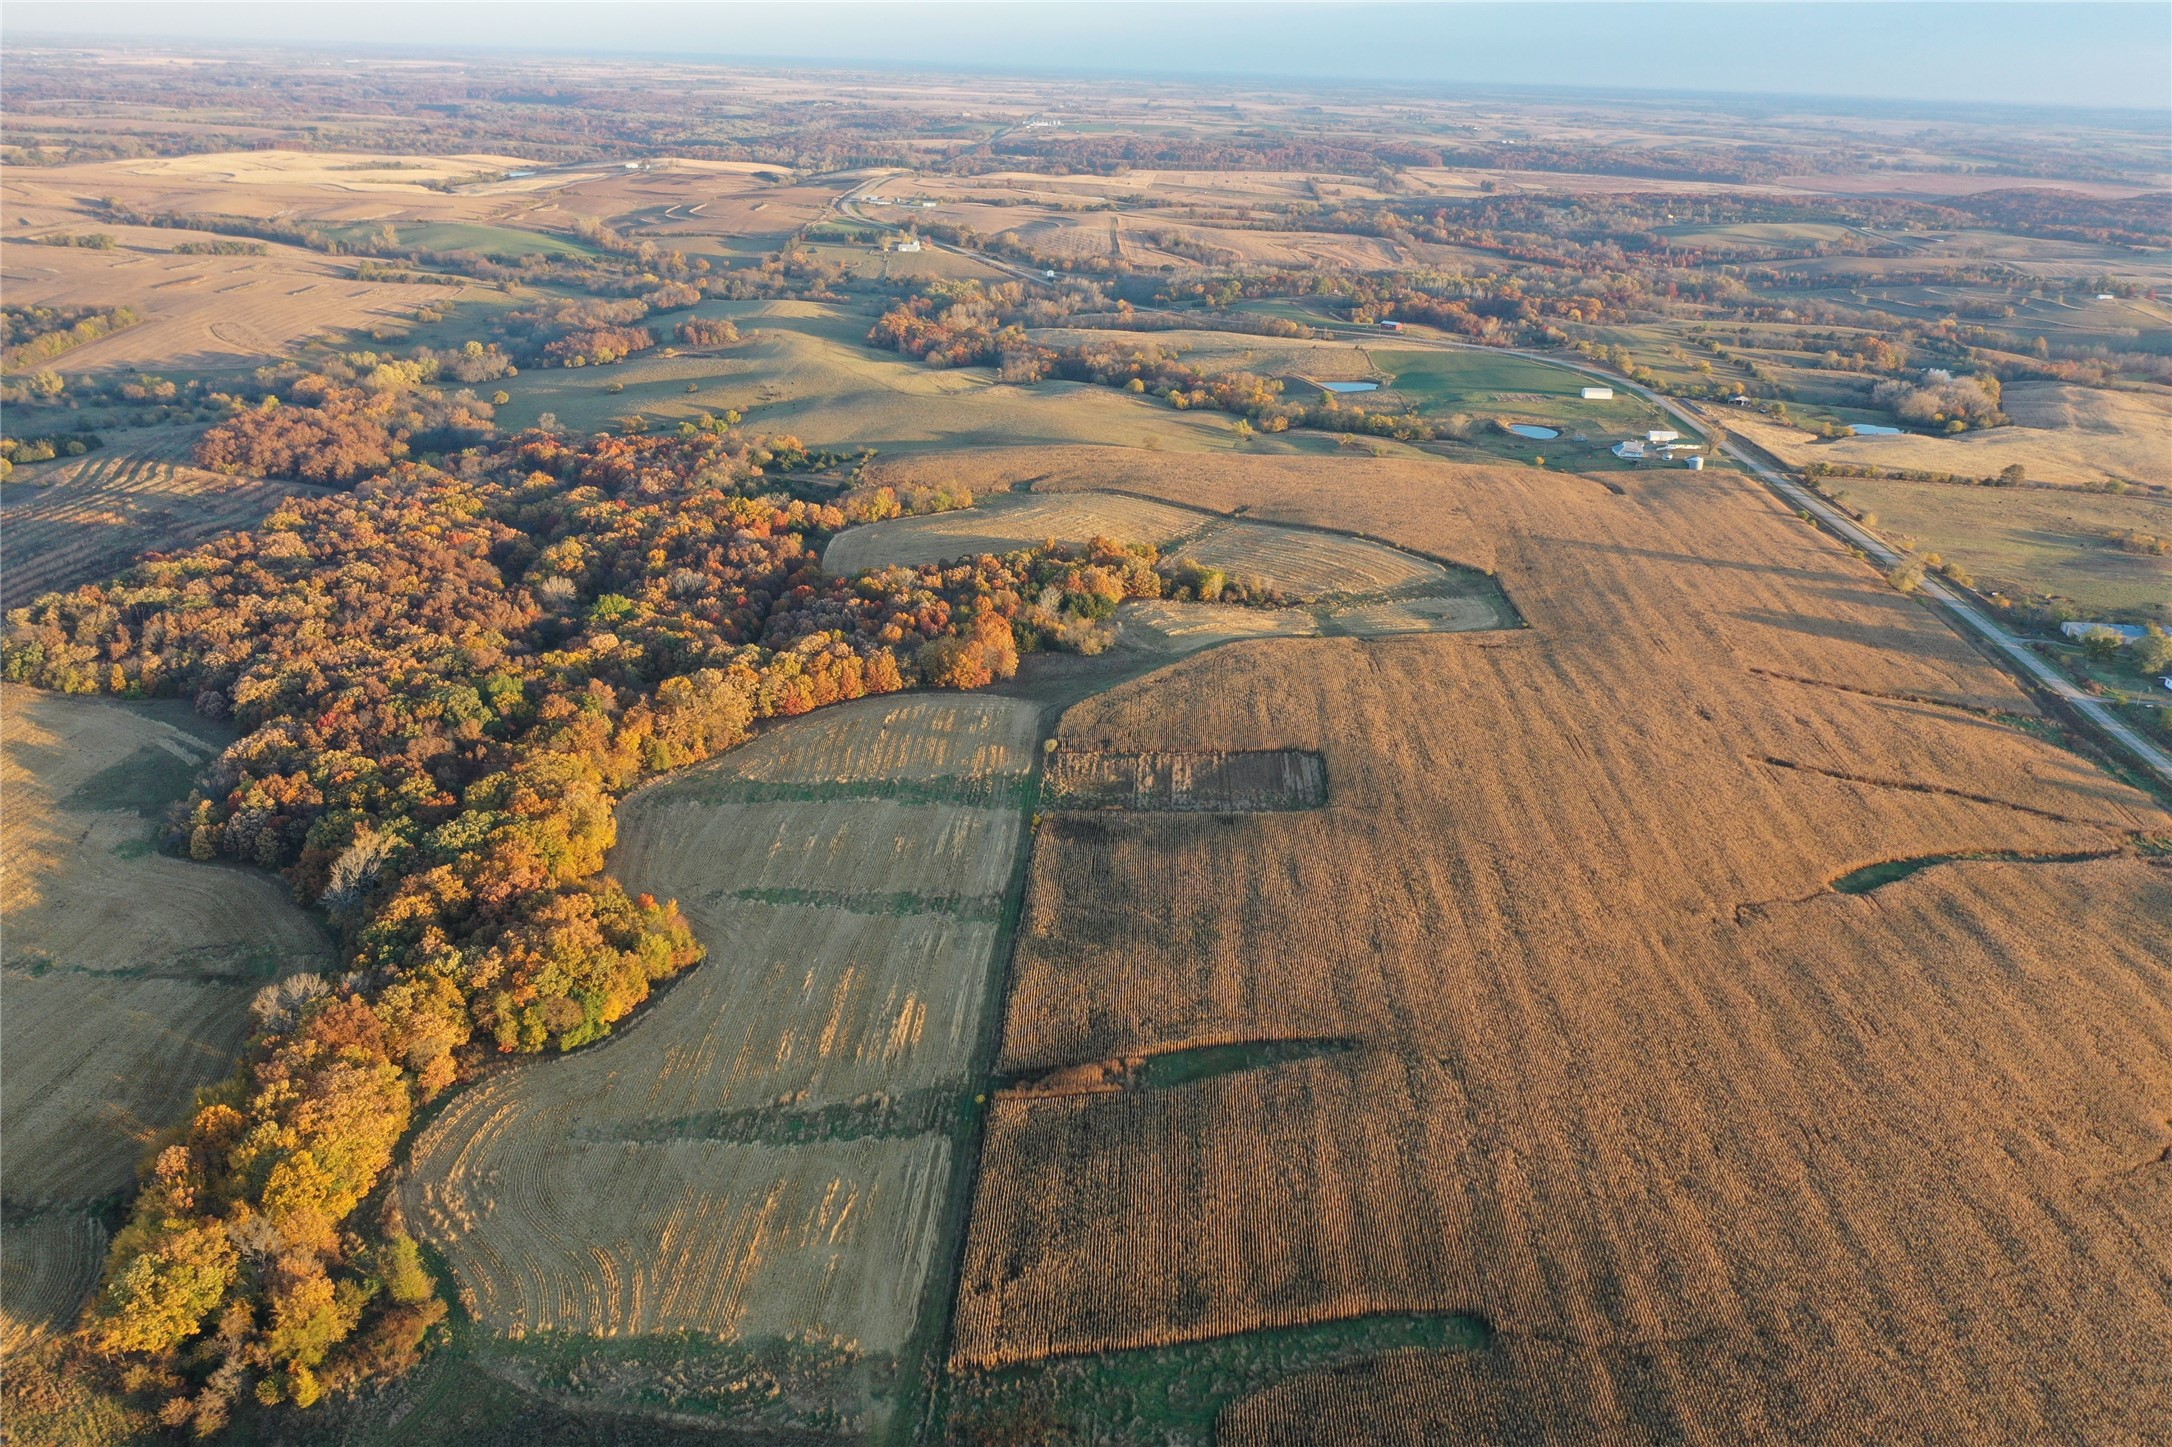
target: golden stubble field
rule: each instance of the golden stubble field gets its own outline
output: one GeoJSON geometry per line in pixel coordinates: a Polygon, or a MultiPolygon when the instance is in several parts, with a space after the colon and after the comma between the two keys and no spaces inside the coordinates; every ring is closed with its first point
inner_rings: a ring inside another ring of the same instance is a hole
{"type": "Polygon", "coordinates": [[[779,726],[742,750],[639,791],[624,806],[610,870],[632,887],[679,899],[710,957],[615,1039],[571,1058],[514,1067],[461,1094],[419,1140],[404,1187],[412,1221],[447,1258],[465,1305],[485,1327],[514,1337],[540,1330],[603,1336],[690,1331],[741,1340],[817,1333],[877,1354],[901,1350],[918,1319],[950,1191],[950,1134],[990,1007],[997,922],[1023,832],[1023,780],[1033,761],[1038,713],[1020,700],[926,696],[868,700],[779,726]]]}
{"type": "Polygon", "coordinates": [[[1067,746],[1108,750],[1311,749],[1325,756],[1326,808],[1225,818],[1129,812],[1051,815],[1038,833],[998,1068],[1023,1074],[1223,1042],[1331,1039],[1347,1049],[1169,1087],[993,1101],[958,1304],[954,1370],[1394,1311],[1477,1311],[1497,1333],[1487,1350],[1401,1357],[1284,1382],[1223,1415],[1232,1442],[2138,1442],[2172,1433],[2172,1293],[2165,1274],[2172,1137],[2172,879],[2134,843],[2172,825],[2147,799],[2024,729],[2029,703],[1936,621],[1740,479],[1683,473],[1631,481],[1626,496],[1524,470],[1173,457],[1162,472],[1083,449],[1035,453],[1040,487],[1091,486],[1122,464],[1130,486],[1183,503],[1355,527],[1443,557],[1490,557],[1531,630],[1448,638],[1239,643],[1172,666],[1072,708],[1060,729],[1067,746]]]}
{"type": "Polygon", "coordinates": [[[115,576],[147,551],[176,549],[259,521],[287,497],[320,491],[304,485],[214,473],[189,464],[191,436],[180,430],[146,429],[142,433],[109,435],[107,448],[82,457],[20,467],[0,489],[0,528],[5,528],[8,564],[0,578],[0,607],[22,607],[43,594],[115,576]]]}
{"type": "Polygon", "coordinates": [[[0,1111],[0,1181],[4,1181],[5,1232],[0,1232],[0,1346],[70,1321],[97,1277],[104,1246],[95,1206],[130,1188],[147,1147],[188,1113],[194,1088],[227,1074],[250,1027],[250,994],[277,974],[330,967],[332,955],[324,934],[270,877],[230,866],[193,863],[150,852],[151,816],[178,795],[219,746],[188,720],[110,701],[65,698],[10,686],[0,690],[0,789],[7,818],[0,839],[0,920],[6,932],[6,966],[0,974],[0,1111]]]}

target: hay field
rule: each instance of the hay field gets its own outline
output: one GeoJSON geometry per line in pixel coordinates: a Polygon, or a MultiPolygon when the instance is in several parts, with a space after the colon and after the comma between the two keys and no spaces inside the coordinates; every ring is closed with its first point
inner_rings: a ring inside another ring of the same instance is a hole
{"type": "Polygon", "coordinates": [[[2015,424],[1951,437],[1906,434],[1821,440],[1750,414],[1726,419],[1727,425],[1795,468],[1817,460],[1989,477],[2016,463],[2034,480],[2068,484],[2096,483],[2111,478],[2172,487],[2172,399],[2161,389],[2116,392],[2050,383],[2016,383],[2007,389],[2004,405],[2015,424]]]}
{"type": "Polygon", "coordinates": [[[44,1334],[69,1327],[86,1295],[98,1278],[106,1251],[107,1235],[101,1223],[81,1211],[10,1213],[0,1234],[0,1359],[13,1358],[44,1334]]]}
{"type": "MultiPolygon", "coordinates": [[[[1177,502],[1321,518],[1445,554],[1481,525],[1530,631],[1373,641],[1256,641],[1200,654],[1073,707],[1060,728],[1067,745],[1120,751],[1314,749],[1326,758],[1326,808],[1219,818],[1162,813],[1054,813],[1039,825],[998,1066],[1016,1076],[1231,1041],[1337,1040],[1348,1049],[1176,1085],[1054,1097],[1007,1091],[992,1103],[958,1306],[954,1370],[1397,1311],[1478,1312],[1498,1346],[1286,1383],[1227,1419],[1233,1441],[1855,1442],[2146,1441],[2172,1432],[2172,1359],[2138,1344],[2172,1338],[2164,1265],[2172,1055],[2172,878],[2131,844],[2172,824],[2148,799],[1985,709],[2026,713],[2026,700],[1935,620],[1740,480],[1660,474],[1623,497],[1529,471],[1406,466],[1386,488],[1377,467],[1175,459],[1146,489],[1177,502]],[[1852,870],[1909,859],[1925,866],[1866,893],[1833,889],[1852,870]],[[1383,1373],[1414,1384],[1369,1395],[1383,1373]]],[[[1084,482],[1100,461],[1080,453],[1041,461],[1084,482]]]]}
{"type": "Polygon", "coordinates": [[[189,1111],[193,1090],[227,1074],[248,1031],[248,998],[271,974],[331,966],[329,943],[272,878],[236,868],[193,863],[151,853],[151,819],[186,790],[218,745],[210,726],[175,712],[113,702],[63,698],[11,686],[0,690],[0,795],[7,826],[0,836],[0,924],[6,935],[6,969],[0,973],[0,1184],[0,1339],[67,1324],[97,1279],[104,1245],[96,1205],[129,1188],[146,1149],[189,1111]]]}
{"type": "MultiPolygon", "coordinates": [[[[651,357],[603,368],[530,369],[504,384],[513,401],[498,411],[501,426],[522,427],[549,411],[575,430],[600,430],[632,412],[669,423],[735,407],[755,430],[790,434],[811,445],[891,451],[1095,442],[1189,451],[1235,447],[1229,417],[1204,411],[1180,412],[1151,400],[1084,383],[1046,382],[1027,387],[999,383],[989,368],[934,369],[863,344],[872,318],[809,302],[703,307],[702,315],[731,315],[750,339],[714,357],[651,357]]],[[[1314,444],[1299,439],[1289,450],[1314,444]]]]}
{"type": "Polygon", "coordinates": [[[1116,615],[1123,628],[1120,640],[1129,646],[1180,655],[1234,640],[1267,637],[1311,637],[1320,633],[1320,622],[1310,611],[1288,608],[1272,609],[1230,605],[1143,600],[1124,603],[1116,615]]]}
{"type": "Polygon", "coordinates": [[[0,527],[5,529],[6,568],[0,576],[0,609],[24,606],[42,594],[114,576],[147,551],[175,549],[259,522],[285,497],[318,492],[304,485],[214,473],[189,465],[189,438],[178,433],[149,433],[134,437],[111,437],[108,448],[77,458],[23,466],[0,489],[0,527]]]}
{"type": "Polygon", "coordinates": [[[815,1331],[881,1354],[901,1350],[917,1322],[949,1195],[954,1122],[983,1029],[997,925],[1022,833],[1023,780],[1034,759],[1035,708],[1015,699],[918,697],[868,700],[779,726],[745,749],[637,792],[625,805],[610,871],[635,888],[678,899],[711,955],[612,1041],[567,1058],[513,1068],[460,1095],[419,1140],[404,1188],[416,1226],[446,1255],[467,1308],[486,1328],[512,1336],[545,1330],[607,1337],[679,1331],[754,1340],[815,1331]]]}
{"type": "Polygon", "coordinates": [[[2044,593],[2069,598],[2091,615],[2122,609],[2148,609],[2172,603],[2172,558],[2123,550],[2113,538],[2123,530],[2161,536],[2172,534],[2172,500],[2137,494],[2118,496],[2066,488],[1997,489],[1852,479],[1829,482],[1852,507],[1876,515],[1876,530],[1888,538],[1911,538],[1917,548],[1966,565],[1979,588],[2017,595],[2044,593]]]}
{"type": "Polygon", "coordinates": [[[1444,585],[1449,575],[1440,565],[1405,551],[1360,539],[1311,530],[1249,522],[1216,520],[1172,552],[1171,557],[1261,581],[1265,586],[1300,600],[1366,595],[1444,585]]]}
{"type": "Polygon", "coordinates": [[[55,365],[66,373],[130,370],[164,373],[238,369],[289,355],[303,342],[318,335],[407,321],[416,309],[483,294],[484,288],[355,281],[352,261],[270,243],[263,256],[179,255],[172,248],[183,241],[217,239],[201,232],[106,225],[79,219],[64,229],[97,229],[117,239],[113,250],[41,246],[13,237],[0,267],[12,303],[132,307],[146,320],[66,353],[55,365]]]}
{"type": "Polygon", "coordinates": [[[4,1144],[9,1207],[50,1208],[93,1201],[129,1189],[147,1149],[161,1132],[186,1115],[192,1090],[226,1075],[249,1031],[248,1001],[255,985],[89,972],[5,975],[7,1080],[0,1088],[7,1122],[4,1144]]]}
{"type": "Polygon", "coordinates": [[[1120,644],[1129,649],[1180,656],[1229,641],[1275,637],[1383,637],[1411,633],[1485,631],[1515,627],[1514,607],[1488,580],[1453,580],[1437,591],[1373,602],[1272,608],[1157,600],[1128,601],[1119,608],[1120,644]]]}
{"type": "Polygon", "coordinates": [[[68,698],[9,685],[0,691],[0,787],[8,803],[8,823],[0,856],[11,970],[42,963],[61,970],[255,979],[276,971],[327,966],[332,958],[323,932],[273,877],[237,866],[198,863],[153,852],[155,822],[168,804],[185,797],[195,775],[221,747],[215,729],[183,710],[68,698]]]}

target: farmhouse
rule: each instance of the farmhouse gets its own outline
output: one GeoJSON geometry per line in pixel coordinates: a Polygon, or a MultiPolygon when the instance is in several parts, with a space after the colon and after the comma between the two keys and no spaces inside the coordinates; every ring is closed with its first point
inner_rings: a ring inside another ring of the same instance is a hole
{"type": "Polygon", "coordinates": [[[2134,643],[2147,636],[2147,630],[2144,626],[2087,621],[2074,621],[2061,624],[2061,631],[2065,636],[2078,640],[2084,640],[2098,633],[2109,633],[2118,637],[2122,645],[2134,643]]]}
{"type": "Polygon", "coordinates": [[[1585,400],[1612,400],[1614,395],[1613,389],[1609,386],[1599,385],[1597,386],[1587,386],[1581,389],[1581,397],[1585,400]]]}
{"type": "Polygon", "coordinates": [[[1392,332],[1400,332],[1403,328],[1403,323],[1399,321],[1390,319],[1385,319],[1378,322],[1379,329],[1392,332]]]}
{"type": "Polygon", "coordinates": [[[1637,439],[1629,439],[1616,444],[1611,450],[1618,457],[1629,460],[1643,460],[1646,455],[1645,443],[1637,439]]]}
{"type": "Polygon", "coordinates": [[[916,237],[902,240],[897,243],[894,249],[902,253],[917,253],[923,250],[923,243],[916,237]]]}

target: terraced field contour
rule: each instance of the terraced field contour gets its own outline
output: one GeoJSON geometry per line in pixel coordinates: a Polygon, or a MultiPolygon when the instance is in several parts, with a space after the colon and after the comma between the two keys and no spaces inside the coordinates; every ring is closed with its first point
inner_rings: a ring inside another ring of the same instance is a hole
{"type": "Polygon", "coordinates": [[[710,956],[616,1039],[573,1057],[512,1068],[460,1096],[418,1141],[405,1191],[414,1225],[447,1257],[468,1312],[508,1337],[539,1331],[606,1336],[691,1332],[731,1341],[820,1337],[872,1355],[900,1352],[916,1326],[955,1166],[947,1125],[965,1094],[991,991],[999,912],[1011,884],[1037,725],[1030,703],[949,695],[868,700],[783,725],[743,750],[640,791],[626,802],[610,869],[631,887],[679,899],[710,956]]]}

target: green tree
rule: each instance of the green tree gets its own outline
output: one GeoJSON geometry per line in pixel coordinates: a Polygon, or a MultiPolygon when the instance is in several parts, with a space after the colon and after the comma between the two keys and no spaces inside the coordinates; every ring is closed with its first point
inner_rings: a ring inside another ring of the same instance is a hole
{"type": "Polygon", "coordinates": [[[113,1249],[118,1260],[135,1251],[125,1268],[110,1283],[93,1316],[90,1331],[97,1348],[108,1353],[160,1353],[172,1350],[199,1331],[206,1316],[218,1306],[238,1269],[238,1256],[223,1226],[212,1221],[169,1229],[153,1228],[149,1244],[125,1231],[113,1249]]]}
{"type": "Polygon", "coordinates": [[[2152,624],[2144,637],[2131,645],[2133,662],[2137,672],[2146,677],[2154,677],[2172,673],[2172,637],[2162,627],[2152,624]]]}

